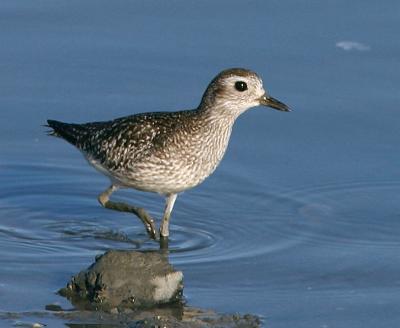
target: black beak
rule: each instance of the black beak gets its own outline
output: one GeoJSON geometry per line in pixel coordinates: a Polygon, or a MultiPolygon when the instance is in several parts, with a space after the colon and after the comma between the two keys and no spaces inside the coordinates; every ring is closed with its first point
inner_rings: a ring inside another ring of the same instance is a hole
{"type": "Polygon", "coordinates": [[[269,96],[265,94],[266,95],[262,96],[259,100],[261,105],[267,106],[281,111],[289,112],[291,111],[287,105],[274,98],[269,96]]]}

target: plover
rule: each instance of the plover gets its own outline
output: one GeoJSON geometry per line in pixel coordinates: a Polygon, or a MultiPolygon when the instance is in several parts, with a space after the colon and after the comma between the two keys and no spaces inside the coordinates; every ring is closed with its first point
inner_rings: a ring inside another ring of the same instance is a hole
{"type": "Polygon", "coordinates": [[[141,219],[150,237],[157,240],[157,234],[154,219],[142,208],[109,200],[111,194],[120,188],[132,188],[142,191],[158,193],[166,197],[165,208],[159,231],[161,239],[169,237],[169,222],[174,204],[178,194],[198,185],[214,171],[222,159],[228,145],[233,125],[238,116],[250,108],[261,105],[288,112],[288,106],[272,97],[264,90],[262,80],[255,72],[240,68],[233,68],[222,71],[211,81],[203,95],[200,104],[196,109],[171,112],[160,112],[142,113],[115,119],[110,121],[78,124],[66,123],[48,119],[48,127],[54,129],[48,134],[62,138],[79,149],[91,165],[110,179],[111,185],[97,198],[103,207],[120,211],[133,213],[141,219]]]}

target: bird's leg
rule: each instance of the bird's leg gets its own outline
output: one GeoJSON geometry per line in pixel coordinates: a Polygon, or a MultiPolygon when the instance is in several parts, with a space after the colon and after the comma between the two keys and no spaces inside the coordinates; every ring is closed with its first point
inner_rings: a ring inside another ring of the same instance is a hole
{"type": "Polygon", "coordinates": [[[102,206],[106,208],[123,212],[127,212],[135,214],[136,216],[140,218],[144,225],[148,234],[152,239],[156,239],[156,231],[154,221],[148,213],[142,208],[130,205],[125,203],[119,202],[110,201],[109,198],[113,192],[119,189],[116,185],[112,185],[98,196],[98,200],[102,206]]]}
{"type": "Polygon", "coordinates": [[[177,197],[177,194],[171,194],[167,196],[165,208],[163,216],[161,223],[160,232],[160,238],[168,238],[169,234],[169,222],[171,214],[175,201],[177,197]]]}

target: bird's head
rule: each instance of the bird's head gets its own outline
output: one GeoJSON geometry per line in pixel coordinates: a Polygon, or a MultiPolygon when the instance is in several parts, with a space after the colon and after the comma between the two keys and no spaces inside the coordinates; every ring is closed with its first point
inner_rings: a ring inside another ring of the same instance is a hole
{"type": "Polygon", "coordinates": [[[266,106],[282,111],[290,111],[288,106],[269,95],[263,87],[262,79],[254,72],[246,69],[238,68],[232,68],[221,72],[213,79],[207,88],[203,96],[200,108],[204,108],[209,111],[218,112],[220,114],[231,116],[235,118],[248,109],[259,105],[266,106]]]}

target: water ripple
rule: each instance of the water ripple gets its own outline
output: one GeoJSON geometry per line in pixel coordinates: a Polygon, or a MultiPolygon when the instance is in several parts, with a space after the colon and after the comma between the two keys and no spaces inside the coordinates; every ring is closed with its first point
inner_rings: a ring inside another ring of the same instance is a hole
{"type": "MultiPolygon", "coordinates": [[[[292,248],[301,243],[331,247],[365,246],[384,247],[399,247],[400,238],[396,232],[400,227],[400,182],[359,182],[314,186],[284,191],[268,190],[243,178],[226,176],[222,179],[192,192],[187,193],[179,198],[172,218],[169,250],[174,263],[202,263],[228,261],[240,258],[260,256],[292,248]],[[366,214],[370,219],[364,222],[366,214]],[[376,208],[386,209],[385,213],[376,208]]],[[[0,193],[0,214],[2,218],[0,227],[1,245],[9,254],[13,252],[36,257],[55,257],[59,254],[73,256],[91,255],[112,248],[138,249],[145,250],[158,248],[157,243],[148,239],[140,222],[131,215],[104,210],[97,203],[95,195],[105,187],[104,181],[95,173],[91,174],[86,168],[38,165],[6,165],[1,167],[1,178],[5,177],[3,189],[0,193]]],[[[142,192],[135,194],[136,202],[149,209],[152,214],[159,218],[162,211],[162,199],[142,192]]],[[[115,197],[129,202],[131,194],[124,191],[115,197]]]]}
{"type": "Polygon", "coordinates": [[[298,210],[301,219],[309,225],[307,231],[309,243],[329,245],[333,247],[363,247],[367,246],[376,247],[398,247],[400,243],[400,237],[397,233],[400,229],[400,181],[354,181],[299,189],[288,192],[288,196],[298,200],[304,204],[298,210]]]}

